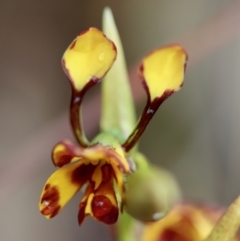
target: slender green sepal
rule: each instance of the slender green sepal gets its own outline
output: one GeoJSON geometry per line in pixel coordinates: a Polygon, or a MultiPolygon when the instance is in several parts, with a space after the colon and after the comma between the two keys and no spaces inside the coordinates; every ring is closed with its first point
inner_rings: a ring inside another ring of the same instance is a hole
{"type": "Polygon", "coordinates": [[[117,48],[118,55],[116,60],[112,67],[104,79],[102,85],[102,113],[101,120],[100,124],[103,131],[109,131],[117,135],[121,142],[126,141],[126,139],[134,129],[136,122],[134,105],[130,87],[128,77],[124,54],[121,42],[115,23],[112,13],[110,8],[105,8],[103,14],[103,31],[115,44],[117,48]]]}

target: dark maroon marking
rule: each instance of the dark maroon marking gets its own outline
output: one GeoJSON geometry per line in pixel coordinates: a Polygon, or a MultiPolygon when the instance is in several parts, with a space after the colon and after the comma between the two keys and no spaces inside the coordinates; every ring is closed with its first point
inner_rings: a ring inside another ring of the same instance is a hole
{"type": "Polygon", "coordinates": [[[82,121],[81,107],[80,109],[82,102],[83,98],[87,90],[91,88],[93,86],[100,82],[100,81],[101,80],[94,76],[92,78],[84,87],[81,91],[77,91],[74,87],[74,86],[69,75],[67,74],[71,83],[72,87],[72,94],[70,106],[70,119],[72,130],[77,140],[81,147],[88,147],[89,145],[88,141],[85,138],[85,136],[82,125],[82,121]]]}
{"type": "Polygon", "coordinates": [[[111,179],[112,175],[112,168],[110,164],[106,164],[101,167],[102,175],[102,180],[103,182],[107,182],[111,179]]]}
{"type": "Polygon", "coordinates": [[[141,76],[144,70],[144,67],[142,63],[139,68],[139,73],[141,76]]]}
{"type": "Polygon", "coordinates": [[[61,208],[61,207],[59,204],[60,197],[59,194],[58,188],[53,186],[52,188],[50,184],[47,184],[44,189],[45,189],[45,192],[41,200],[41,204],[42,204],[45,206],[41,211],[42,214],[45,215],[49,215],[50,217],[51,218],[57,215],[59,212],[61,208]]]}
{"type": "Polygon", "coordinates": [[[158,241],[192,241],[192,237],[185,237],[189,234],[187,233],[186,232],[186,236],[181,236],[183,235],[179,233],[174,230],[169,229],[165,229],[161,235],[158,239],[158,241]]]}
{"type": "MultiPolygon", "coordinates": [[[[117,48],[115,44],[114,45],[114,41],[113,43],[109,38],[108,40],[112,42],[112,46],[114,51],[117,53],[117,48]]],[[[117,56],[116,54],[114,61],[115,61],[115,60],[117,56]]]]}
{"type": "Polygon", "coordinates": [[[56,166],[61,167],[65,165],[70,163],[73,157],[72,155],[63,155],[58,159],[57,164],[58,165],[56,166]]]}
{"type": "Polygon", "coordinates": [[[148,96],[147,104],[146,105],[141,116],[140,120],[139,120],[137,125],[131,134],[126,141],[122,145],[126,152],[130,151],[131,149],[137,142],[146,128],[148,124],[158,109],[161,104],[170,96],[175,92],[171,90],[166,90],[161,97],[159,97],[155,98],[151,103],[150,99],[150,95],[149,90],[144,80],[143,84],[145,89],[146,89],[148,96]]]}
{"type": "Polygon", "coordinates": [[[83,202],[82,201],[79,205],[78,220],[79,225],[81,225],[84,220],[88,214],[85,214],[85,209],[87,201],[83,202]]]}
{"type": "MultiPolygon", "coordinates": [[[[73,144],[66,141],[61,141],[53,148],[52,155],[52,160],[54,165],[58,167],[61,167],[68,164],[72,161],[72,158],[76,156],[75,151],[76,153],[76,149],[80,149],[81,148],[77,147],[73,144]],[[59,151],[55,151],[56,146],[59,146],[57,145],[62,145],[64,146],[64,150],[59,151]]],[[[80,156],[78,156],[79,158],[80,160],[80,156]]]]}
{"type": "Polygon", "coordinates": [[[50,218],[52,218],[56,216],[60,211],[61,210],[61,206],[60,205],[55,208],[50,216],[50,218]]]}
{"type": "Polygon", "coordinates": [[[79,36],[86,34],[89,30],[90,32],[90,27],[89,29],[87,29],[78,34],[78,36],[79,36]]]}
{"type": "Polygon", "coordinates": [[[118,208],[113,205],[112,204],[110,200],[106,196],[102,195],[97,195],[96,197],[95,195],[92,201],[92,210],[94,217],[98,220],[107,224],[115,224],[118,218],[118,208]]]}
{"type": "Polygon", "coordinates": [[[72,174],[71,178],[73,183],[78,183],[76,184],[82,185],[90,179],[96,167],[96,165],[89,164],[87,165],[84,164],[80,166],[73,171],[72,174]]]}
{"type": "Polygon", "coordinates": [[[75,47],[76,41],[75,39],[70,46],[69,48],[72,49],[75,47]]]}
{"type": "Polygon", "coordinates": [[[64,59],[62,59],[61,62],[62,67],[64,72],[67,76],[69,79],[72,85],[71,79],[69,74],[69,70],[66,68],[66,64],[64,59]]]}

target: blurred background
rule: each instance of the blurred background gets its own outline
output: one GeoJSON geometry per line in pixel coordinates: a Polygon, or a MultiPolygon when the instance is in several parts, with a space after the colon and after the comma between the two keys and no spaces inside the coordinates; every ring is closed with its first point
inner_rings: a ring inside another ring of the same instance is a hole
{"type": "MultiPolygon", "coordinates": [[[[182,44],[190,55],[183,89],[165,102],[151,122],[140,141],[141,151],[153,162],[172,171],[180,184],[186,199],[229,205],[240,193],[240,112],[239,108],[240,98],[240,0],[204,0],[198,1],[186,0],[176,1],[150,0],[107,1],[55,0],[50,1],[22,0],[0,0],[0,172],[0,241],[16,240],[20,241],[33,240],[82,240],[86,241],[99,240],[112,240],[106,227],[88,218],[82,227],[78,227],[77,219],[79,195],[73,199],[55,219],[48,221],[38,212],[38,202],[41,190],[47,178],[54,170],[50,157],[51,150],[55,143],[64,138],[73,139],[68,120],[68,109],[70,98],[70,86],[60,66],[61,57],[66,48],[79,32],[91,26],[101,28],[101,17],[104,6],[111,6],[121,35],[139,115],[144,106],[145,96],[136,76],[136,65],[145,54],[156,47],[173,42],[182,44]]],[[[100,110],[99,99],[99,88],[94,88],[87,96],[84,105],[85,127],[89,138],[97,133],[100,110]]]]}

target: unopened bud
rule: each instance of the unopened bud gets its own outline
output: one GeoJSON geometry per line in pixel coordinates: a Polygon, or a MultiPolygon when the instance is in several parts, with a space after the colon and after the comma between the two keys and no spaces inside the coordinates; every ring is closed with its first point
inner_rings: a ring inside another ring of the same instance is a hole
{"type": "Polygon", "coordinates": [[[125,198],[126,210],[130,215],[139,220],[148,222],[152,221],[156,221],[164,217],[167,213],[169,209],[180,197],[180,193],[178,185],[173,176],[168,172],[157,167],[151,166],[146,168],[138,170],[136,172],[129,176],[126,189],[125,198]]]}

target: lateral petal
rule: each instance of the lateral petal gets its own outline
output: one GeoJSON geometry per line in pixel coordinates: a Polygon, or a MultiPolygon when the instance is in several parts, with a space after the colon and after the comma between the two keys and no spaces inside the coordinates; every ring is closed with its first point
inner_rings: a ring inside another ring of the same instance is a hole
{"type": "Polygon", "coordinates": [[[177,45],[170,45],[158,49],[154,51],[149,54],[143,59],[142,64],[140,68],[140,76],[146,88],[150,98],[151,102],[156,98],[162,98],[167,91],[172,93],[177,91],[182,87],[183,82],[185,67],[187,59],[187,55],[185,51],[181,46],[177,45]]]}
{"type": "Polygon", "coordinates": [[[63,70],[68,77],[73,87],[77,92],[81,92],[86,85],[91,82],[95,83],[102,79],[112,65],[116,57],[117,51],[115,46],[113,42],[106,37],[101,31],[95,28],[89,28],[89,29],[79,34],[77,37],[66,50],[63,56],[62,61],[63,70]]]}
{"type": "Polygon", "coordinates": [[[170,96],[181,88],[183,84],[183,81],[187,58],[187,55],[185,51],[181,46],[177,45],[171,45],[155,50],[146,56],[143,60],[139,70],[139,75],[141,79],[148,96],[148,100],[141,116],[136,126],[133,131],[128,138],[122,145],[126,152],[130,151],[134,147],[144,131],[150,121],[158,109],[161,104],[170,96]]]}

